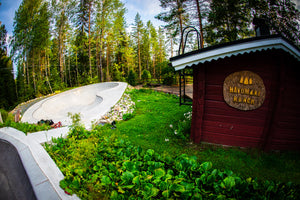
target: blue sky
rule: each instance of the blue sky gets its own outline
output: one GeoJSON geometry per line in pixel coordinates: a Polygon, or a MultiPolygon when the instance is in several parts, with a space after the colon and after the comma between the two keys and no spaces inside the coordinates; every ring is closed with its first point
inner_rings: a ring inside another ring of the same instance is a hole
{"type": "Polygon", "coordinates": [[[19,6],[21,4],[22,0],[0,0],[1,4],[0,9],[0,21],[1,21],[3,25],[4,23],[7,31],[8,31],[9,35],[11,35],[13,30],[13,21],[15,12],[19,6]]]}
{"type": "MultiPolygon", "coordinates": [[[[161,22],[153,17],[163,11],[161,7],[160,6],[159,0],[120,0],[125,3],[125,7],[127,8],[127,12],[125,16],[127,23],[127,25],[130,25],[134,23],[134,19],[137,12],[141,15],[141,19],[143,20],[144,24],[149,20],[151,20],[154,25],[157,26],[164,24],[161,22]]],[[[13,21],[15,12],[21,4],[22,0],[0,0],[1,4],[0,9],[0,21],[1,21],[3,25],[4,23],[9,35],[12,35],[13,29],[13,21]]]]}

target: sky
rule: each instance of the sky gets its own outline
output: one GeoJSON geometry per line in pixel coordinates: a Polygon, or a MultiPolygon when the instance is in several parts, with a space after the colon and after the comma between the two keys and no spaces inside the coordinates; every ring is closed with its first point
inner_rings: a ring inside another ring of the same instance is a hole
{"type": "Polygon", "coordinates": [[[9,35],[12,35],[13,29],[13,21],[15,12],[18,8],[21,3],[22,0],[0,0],[1,4],[0,9],[0,21],[5,25],[6,29],[7,30],[9,35]]]}
{"type": "MultiPolygon", "coordinates": [[[[128,27],[134,23],[134,19],[137,12],[141,15],[141,19],[143,20],[144,24],[150,19],[155,26],[163,25],[163,22],[159,21],[153,17],[163,11],[161,7],[160,8],[160,4],[159,0],[121,0],[124,4],[125,2],[125,7],[127,8],[127,12],[125,16],[127,23],[128,27]]],[[[22,0],[0,0],[1,4],[0,9],[0,21],[1,21],[3,25],[4,23],[7,31],[8,31],[8,35],[12,35],[13,29],[13,21],[15,12],[21,4],[22,0]]]]}

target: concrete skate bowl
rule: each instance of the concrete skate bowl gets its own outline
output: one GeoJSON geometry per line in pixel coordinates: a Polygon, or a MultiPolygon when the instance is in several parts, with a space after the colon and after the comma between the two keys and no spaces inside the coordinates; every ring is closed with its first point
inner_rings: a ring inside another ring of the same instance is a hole
{"type": "Polygon", "coordinates": [[[71,120],[67,113],[75,114],[76,113],[80,113],[82,122],[88,129],[91,125],[91,122],[97,120],[109,110],[121,97],[127,86],[127,83],[115,82],[105,82],[107,83],[102,83],[85,86],[70,90],[48,98],[44,99],[30,107],[24,114],[22,118],[23,122],[33,123],[37,123],[40,119],[51,119],[55,122],[61,121],[63,125],[71,125],[71,120]]]}
{"type": "Polygon", "coordinates": [[[36,199],[33,189],[20,158],[17,149],[13,145],[6,141],[0,139],[0,150],[1,154],[0,159],[0,199],[14,200],[21,199],[27,200],[36,199]]]}

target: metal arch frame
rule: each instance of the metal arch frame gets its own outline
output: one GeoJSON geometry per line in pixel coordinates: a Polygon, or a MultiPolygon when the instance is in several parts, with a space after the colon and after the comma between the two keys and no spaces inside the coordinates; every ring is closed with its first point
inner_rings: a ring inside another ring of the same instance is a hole
{"type": "MultiPolygon", "coordinates": [[[[196,32],[197,33],[197,37],[198,49],[202,48],[201,47],[201,38],[200,33],[195,27],[191,26],[188,26],[184,28],[181,34],[181,39],[178,51],[178,55],[180,55],[181,53],[181,47],[182,49],[182,53],[183,55],[185,50],[188,35],[192,32],[196,32]],[[192,29],[187,31],[186,35],[185,32],[188,29],[192,29]],[[185,37],[184,38],[184,33],[185,35],[185,37]]],[[[192,105],[192,103],[186,99],[185,85],[186,81],[185,77],[193,75],[194,74],[186,74],[184,69],[179,71],[179,102],[180,106],[183,105],[192,105]],[[183,96],[182,93],[182,79],[183,81],[183,96]]]]}
{"type": "Polygon", "coordinates": [[[199,31],[193,26],[188,26],[184,28],[181,34],[181,39],[178,52],[178,55],[181,55],[181,51],[180,51],[182,47],[182,54],[184,54],[184,52],[186,45],[188,35],[192,32],[196,32],[197,34],[197,39],[198,49],[202,48],[201,47],[201,36],[199,31]],[[192,29],[193,30],[189,30],[186,34],[184,39],[185,30],[186,31],[188,29],[192,29]],[[183,42],[184,40],[184,44],[183,42]]]}

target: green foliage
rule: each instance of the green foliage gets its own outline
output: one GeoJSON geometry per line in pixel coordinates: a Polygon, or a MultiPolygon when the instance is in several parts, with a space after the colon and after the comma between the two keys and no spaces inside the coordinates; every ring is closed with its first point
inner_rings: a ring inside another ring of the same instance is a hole
{"type": "Polygon", "coordinates": [[[0,108],[9,109],[14,106],[17,100],[16,92],[16,88],[14,78],[12,71],[13,71],[12,61],[10,57],[7,56],[7,51],[5,43],[6,39],[7,33],[5,26],[0,24],[0,78],[0,108]]]}
{"type": "Polygon", "coordinates": [[[142,82],[145,84],[149,83],[151,78],[151,75],[149,71],[145,69],[144,69],[141,76],[142,78],[142,82]]]}
{"type": "Polygon", "coordinates": [[[137,74],[132,70],[130,70],[127,78],[127,81],[130,85],[135,86],[137,85],[137,74]]]}
{"type": "Polygon", "coordinates": [[[26,134],[40,131],[49,130],[51,127],[49,125],[43,124],[42,125],[30,124],[26,122],[18,122],[18,123],[13,121],[13,120],[8,118],[3,124],[0,124],[0,128],[5,127],[11,127],[21,131],[25,133],[26,134]]]}
{"type": "Polygon", "coordinates": [[[250,0],[248,2],[254,16],[265,20],[270,29],[272,35],[276,33],[284,36],[284,37],[293,42],[299,46],[300,44],[300,38],[299,31],[300,27],[299,23],[300,17],[300,13],[299,9],[297,9],[295,5],[295,1],[289,0],[280,0],[276,1],[272,0],[250,0]]]}
{"type": "MultiPolygon", "coordinates": [[[[61,187],[70,194],[76,193],[82,199],[187,199],[299,199],[299,185],[267,180],[272,177],[266,177],[264,181],[248,177],[253,167],[247,153],[242,151],[228,150],[222,148],[203,151],[194,146],[189,150],[189,144],[181,140],[174,134],[174,130],[178,130],[186,125],[179,125],[189,121],[191,108],[188,106],[174,107],[179,99],[175,96],[147,90],[133,90],[130,93],[131,97],[136,103],[135,117],[127,121],[122,121],[117,124],[117,128],[112,130],[110,124],[90,131],[83,128],[72,129],[67,139],[61,138],[53,140],[54,145],[46,145],[46,149],[65,175],[65,179],[60,182],[61,187]],[[238,163],[237,169],[243,166],[238,161],[246,162],[249,167],[243,176],[232,171],[230,165],[221,170],[220,164],[216,167],[215,162],[210,162],[214,156],[220,157],[219,160],[226,164],[238,163]],[[169,137],[169,141],[165,141],[165,137],[169,137]],[[188,154],[195,152],[197,156],[188,154]]],[[[278,165],[285,165],[277,159],[269,157],[269,164],[279,162],[278,165]]],[[[74,116],[74,127],[80,127],[79,118],[74,116]]],[[[259,155],[253,155],[256,160],[267,160],[259,155]]],[[[263,166],[257,167],[257,171],[263,170],[263,166]]]]}
{"type": "Polygon", "coordinates": [[[8,117],[9,118],[13,119],[13,116],[10,116],[8,112],[6,110],[2,109],[0,109],[0,113],[3,121],[5,123],[8,119],[9,121],[8,117]]]}
{"type": "Polygon", "coordinates": [[[161,76],[163,80],[164,81],[162,81],[164,85],[171,85],[175,83],[176,79],[175,72],[174,68],[169,66],[169,62],[168,61],[164,61],[166,62],[158,63],[159,64],[155,67],[160,71],[161,71],[161,76]]]}
{"type": "Polygon", "coordinates": [[[124,79],[123,74],[121,70],[120,71],[121,66],[117,64],[114,64],[112,77],[113,81],[120,81],[124,82],[125,81],[125,77],[124,79]]]}
{"type": "Polygon", "coordinates": [[[254,31],[249,29],[249,25],[252,21],[251,16],[250,9],[247,5],[245,0],[221,1],[223,0],[213,0],[210,5],[211,11],[208,17],[209,24],[206,28],[209,35],[207,38],[210,43],[213,44],[222,43],[232,41],[243,38],[246,36],[254,35],[254,31]]]}
{"type": "Polygon", "coordinates": [[[171,124],[170,123],[170,128],[174,130],[174,135],[178,138],[182,140],[188,140],[190,138],[191,122],[191,110],[190,112],[184,113],[184,119],[179,121],[178,122],[176,127],[171,124]]]}
{"type": "MultiPolygon", "coordinates": [[[[279,182],[265,181],[261,182],[251,178],[243,179],[238,176],[229,170],[221,171],[212,167],[212,162],[198,162],[196,157],[191,157],[183,154],[172,159],[161,155],[157,153],[152,149],[145,151],[142,148],[134,146],[130,143],[113,135],[109,136],[104,136],[96,132],[90,132],[88,137],[79,139],[69,135],[67,140],[61,138],[52,141],[57,145],[47,147],[48,152],[54,158],[65,175],[65,179],[60,182],[60,186],[66,191],[72,194],[75,193],[82,199],[149,199],[153,198],[172,199],[225,199],[229,198],[242,199],[299,199],[299,186],[291,183],[284,184],[279,182]],[[84,162],[80,161],[84,158],[84,162]]],[[[78,136],[85,133],[78,132],[78,136]]]]}
{"type": "Polygon", "coordinates": [[[131,119],[135,116],[134,115],[133,113],[125,113],[123,116],[123,120],[126,121],[131,119]]]}

